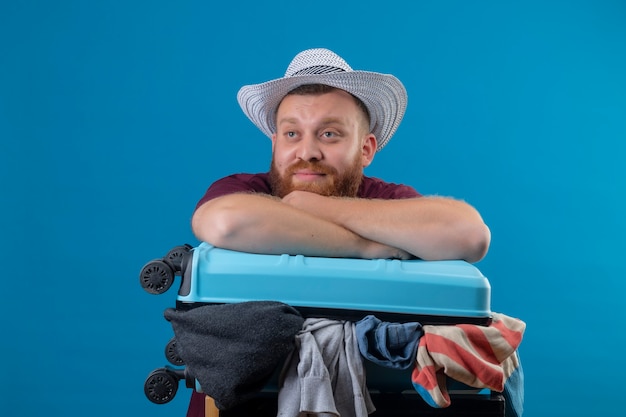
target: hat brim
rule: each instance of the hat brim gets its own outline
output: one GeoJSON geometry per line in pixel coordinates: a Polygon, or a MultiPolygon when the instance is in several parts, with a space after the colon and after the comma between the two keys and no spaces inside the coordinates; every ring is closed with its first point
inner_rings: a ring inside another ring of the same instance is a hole
{"type": "Polygon", "coordinates": [[[377,151],[385,146],[397,129],[405,113],[407,102],[407,93],[402,83],[394,75],[363,71],[347,71],[339,73],[295,76],[282,78],[259,84],[245,86],[240,89],[237,96],[238,101],[244,113],[263,133],[269,137],[276,132],[275,118],[277,109],[283,98],[292,90],[300,86],[310,84],[323,84],[338,88],[346,91],[363,101],[370,114],[370,130],[377,138],[377,151]]]}

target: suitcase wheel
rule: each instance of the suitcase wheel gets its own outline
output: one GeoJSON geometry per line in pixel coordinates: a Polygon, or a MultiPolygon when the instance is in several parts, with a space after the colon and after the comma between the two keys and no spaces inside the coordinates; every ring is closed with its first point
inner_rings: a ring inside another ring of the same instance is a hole
{"type": "Polygon", "coordinates": [[[173,266],[176,273],[181,272],[182,266],[182,262],[185,255],[191,251],[192,246],[188,244],[177,246],[171,249],[163,259],[168,262],[173,266]]]}
{"type": "Polygon", "coordinates": [[[164,404],[172,400],[175,396],[178,389],[178,379],[175,374],[165,368],[161,368],[155,370],[149,374],[144,384],[144,392],[147,398],[152,402],[156,404],[164,404]]]}
{"type": "Polygon", "coordinates": [[[175,272],[169,264],[162,260],[153,260],[145,265],[140,272],[140,283],[143,289],[149,293],[154,294],[161,294],[167,291],[173,283],[175,276],[175,272]]]}
{"type": "Polygon", "coordinates": [[[176,339],[172,338],[167,344],[165,348],[165,355],[167,360],[173,365],[180,366],[184,365],[184,361],[178,354],[176,350],[176,339]]]}

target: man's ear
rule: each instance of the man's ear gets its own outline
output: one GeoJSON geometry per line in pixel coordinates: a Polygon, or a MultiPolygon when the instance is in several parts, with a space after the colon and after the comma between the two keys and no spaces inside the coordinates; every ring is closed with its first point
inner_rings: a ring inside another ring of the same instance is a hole
{"type": "Polygon", "coordinates": [[[362,152],[362,165],[364,168],[370,165],[374,158],[376,152],[377,146],[377,141],[375,135],[369,133],[365,138],[363,143],[362,152]]]}
{"type": "Polygon", "coordinates": [[[277,136],[276,133],[273,133],[270,139],[271,139],[271,144],[272,142],[271,147],[272,153],[273,153],[275,145],[276,137],[277,136]]]}

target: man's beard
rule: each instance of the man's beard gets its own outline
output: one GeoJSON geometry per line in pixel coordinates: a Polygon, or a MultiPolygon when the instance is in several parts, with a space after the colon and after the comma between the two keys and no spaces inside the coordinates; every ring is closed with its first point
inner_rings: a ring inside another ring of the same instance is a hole
{"type": "Polygon", "coordinates": [[[318,162],[312,162],[301,160],[286,169],[285,176],[281,176],[276,167],[274,159],[272,161],[269,176],[269,180],[273,195],[282,198],[291,192],[296,190],[313,192],[324,196],[347,197],[356,197],[363,178],[363,172],[360,155],[358,153],[353,162],[341,176],[336,169],[318,162]],[[313,182],[309,183],[293,184],[293,177],[295,172],[303,169],[310,170],[315,172],[324,174],[324,183],[319,183],[313,182]]]}

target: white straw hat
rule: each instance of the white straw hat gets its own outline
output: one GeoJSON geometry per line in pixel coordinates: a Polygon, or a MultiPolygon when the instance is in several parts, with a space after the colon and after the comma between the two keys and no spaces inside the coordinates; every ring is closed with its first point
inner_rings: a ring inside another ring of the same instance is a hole
{"type": "Polygon", "coordinates": [[[339,56],[328,49],[318,48],[303,51],[296,55],[288,67],[284,77],[263,83],[244,86],[238,92],[237,99],[244,113],[269,138],[276,130],[275,118],[278,106],[287,93],[301,85],[312,84],[324,84],[344,90],[358,98],[364,103],[370,114],[370,129],[377,139],[377,150],[383,149],[398,127],[404,115],[407,103],[407,93],[402,83],[394,75],[354,70],[339,56]]]}

